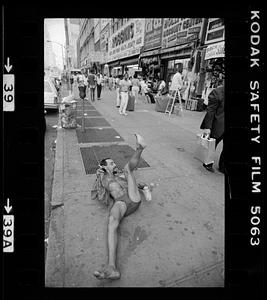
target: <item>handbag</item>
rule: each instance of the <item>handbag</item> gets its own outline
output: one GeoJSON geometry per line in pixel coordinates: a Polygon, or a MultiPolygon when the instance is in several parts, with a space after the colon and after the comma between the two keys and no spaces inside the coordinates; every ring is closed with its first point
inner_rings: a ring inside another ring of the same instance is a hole
{"type": "Polygon", "coordinates": [[[202,134],[197,134],[197,145],[195,153],[195,158],[199,159],[201,162],[208,165],[214,163],[215,148],[215,144],[216,140],[213,138],[208,137],[210,136],[205,136],[202,134]]]}

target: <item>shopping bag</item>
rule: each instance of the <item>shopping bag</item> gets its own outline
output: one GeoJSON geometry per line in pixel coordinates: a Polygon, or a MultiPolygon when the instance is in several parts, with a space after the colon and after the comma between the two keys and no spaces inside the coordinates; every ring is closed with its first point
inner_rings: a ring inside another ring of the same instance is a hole
{"type": "Polygon", "coordinates": [[[215,143],[217,141],[213,138],[208,137],[210,136],[205,136],[202,134],[197,134],[197,145],[195,153],[195,158],[199,159],[202,163],[207,164],[209,164],[214,163],[215,147],[215,143]]]}

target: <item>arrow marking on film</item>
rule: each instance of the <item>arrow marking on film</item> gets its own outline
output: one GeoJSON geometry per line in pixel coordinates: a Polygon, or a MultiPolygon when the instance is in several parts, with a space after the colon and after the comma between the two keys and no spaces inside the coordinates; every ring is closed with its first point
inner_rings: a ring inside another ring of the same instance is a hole
{"type": "Polygon", "coordinates": [[[9,73],[12,68],[12,65],[9,64],[9,56],[7,59],[7,65],[5,65],[5,67],[8,73],[9,73]]]}
{"type": "Polygon", "coordinates": [[[8,214],[12,209],[12,206],[9,206],[9,198],[7,198],[7,206],[4,206],[5,209],[8,214]]]}

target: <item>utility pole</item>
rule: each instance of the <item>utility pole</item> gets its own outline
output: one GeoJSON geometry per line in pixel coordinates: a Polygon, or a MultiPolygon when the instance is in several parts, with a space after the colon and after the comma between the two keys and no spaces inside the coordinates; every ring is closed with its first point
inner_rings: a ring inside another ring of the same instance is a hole
{"type": "Polygon", "coordinates": [[[69,35],[68,26],[68,22],[67,18],[64,18],[65,35],[66,39],[66,66],[68,74],[67,78],[68,90],[70,90],[70,80],[69,75],[70,77],[69,71],[70,67],[69,58],[69,35]]]}

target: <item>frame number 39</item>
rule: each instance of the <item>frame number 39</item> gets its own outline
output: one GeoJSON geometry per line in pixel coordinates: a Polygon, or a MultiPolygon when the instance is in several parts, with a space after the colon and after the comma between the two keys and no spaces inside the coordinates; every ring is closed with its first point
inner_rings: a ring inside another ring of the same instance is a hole
{"type": "Polygon", "coordinates": [[[4,74],[3,77],[3,111],[14,111],[15,106],[14,103],[14,75],[12,74],[4,74]]]}

